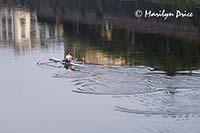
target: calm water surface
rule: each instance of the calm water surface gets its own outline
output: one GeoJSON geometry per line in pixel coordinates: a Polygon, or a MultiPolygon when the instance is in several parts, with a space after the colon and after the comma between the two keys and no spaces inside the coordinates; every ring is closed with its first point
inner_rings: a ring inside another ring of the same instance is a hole
{"type": "Polygon", "coordinates": [[[199,124],[200,120],[200,69],[199,6],[199,2],[186,2],[185,4],[169,2],[162,2],[154,0],[148,1],[116,1],[114,4],[112,0],[104,1],[95,1],[93,6],[90,0],[86,0],[84,3],[79,0],[75,1],[56,1],[51,0],[35,1],[31,0],[29,1],[23,0],[22,2],[14,1],[6,1],[0,2],[0,55],[1,65],[0,74],[0,133],[25,133],[46,132],[53,133],[57,132],[64,133],[90,133],[97,132],[112,133],[110,132],[120,133],[124,132],[129,133],[135,132],[140,133],[148,132],[152,133],[187,132],[196,133],[200,132],[199,124]],[[196,16],[191,19],[184,19],[178,20],[172,19],[165,21],[158,19],[151,19],[147,20],[143,18],[138,19],[134,17],[135,8],[156,10],[162,7],[172,11],[178,8],[185,9],[192,11],[196,16]],[[68,72],[60,63],[49,62],[49,57],[57,58],[62,60],[67,51],[70,51],[78,61],[84,59],[85,65],[81,67],[77,67],[78,71],[68,72]],[[37,65],[37,62],[47,62],[43,65],[37,65]],[[114,9],[107,8],[110,3],[114,9]]]}

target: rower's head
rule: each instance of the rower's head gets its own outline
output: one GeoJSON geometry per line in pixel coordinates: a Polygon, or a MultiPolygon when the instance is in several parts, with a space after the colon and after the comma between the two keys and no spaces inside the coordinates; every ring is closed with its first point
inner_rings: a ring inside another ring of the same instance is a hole
{"type": "Polygon", "coordinates": [[[66,55],[71,55],[71,52],[67,52],[66,55]]]}

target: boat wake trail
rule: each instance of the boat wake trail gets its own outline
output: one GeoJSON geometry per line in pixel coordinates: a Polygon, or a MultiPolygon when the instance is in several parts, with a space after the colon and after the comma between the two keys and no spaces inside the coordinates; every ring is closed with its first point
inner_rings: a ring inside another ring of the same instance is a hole
{"type": "Polygon", "coordinates": [[[89,94],[108,95],[122,95],[143,94],[152,93],[161,91],[165,91],[171,93],[176,93],[180,91],[189,90],[194,90],[198,89],[200,85],[199,86],[200,77],[194,76],[196,77],[185,75],[181,75],[173,77],[171,77],[164,74],[166,73],[151,71],[148,67],[144,67],[140,66],[142,67],[97,67],[92,69],[91,74],[92,72],[91,77],[90,77],[74,80],[75,86],[77,86],[77,90],[74,90],[74,92],[81,93],[89,94]]]}
{"type": "Polygon", "coordinates": [[[184,117],[188,118],[191,116],[199,116],[200,112],[200,76],[199,71],[195,71],[195,73],[191,73],[181,72],[174,76],[167,76],[164,72],[160,71],[154,71],[147,67],[142,66],[136,67],[106,67],[102,66],[88,65],[89,66],[80,69],[80,71],[60,73],[53,76],[55,78],[70,78],[77,89],[72,92],[84,94],[103,95],[110,95],[114,98],[115,97],[119,97],[119,102],[115,109],[118,111],[122,112],[152,116],[161,116],[184,117]]]}
{"type": "Polygon", "coordinates": [[[196,117],[200,117],[200,91],[196,90],[197,91],[190,91],[186,90],[179,93],[167,93],[163,91],[144,95],[136,95],[130,96],[127,98],[123,97],[123,103],[121,103],[121,106],[116,106],[116,110],[122,112],[137,114],[140,114],[150,116],[161,116],[168,117],[170,116],[174,118],[183,118],[196,117]]]}

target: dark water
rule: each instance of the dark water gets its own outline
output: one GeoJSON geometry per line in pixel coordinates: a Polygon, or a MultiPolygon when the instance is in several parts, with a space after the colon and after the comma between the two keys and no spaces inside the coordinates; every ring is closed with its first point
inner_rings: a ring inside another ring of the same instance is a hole
{"type": "Polygon", "coordinates": [[[200,130],[198,123],[200,122],[200,50],[199,23],[200,13],[198,1],[189,2],[173,2],[153,0],[149,1],[96,0],[92,1],[70,0],[63,1],[45,0],[33,0],[11,1],[0,1],[0,52],[1,68],[0,85],[0,105],[2,109],[0,112],[0,132],[4,133],[19,132],[71,132],[75,133],[80,132],[133,132],[187,132],[198,133],[200,130]],[[177,9],[187,10],[194,13],[194,18],[185,18],[164,20],[159,18],[148,19],[135,17],[133,12],[137,9],[145,9],[158,10],[165,9],[169,11],[173,11],[177,9]],[[62,60],[69,50],[77,60],[84,60],[85,64],[76,68],[78,71],[67,72],[60,63],[49,62],[49,57],[54,57],[62,60]],[[47,62],[43,65],[36,65],[38,61],[47,62]]]}

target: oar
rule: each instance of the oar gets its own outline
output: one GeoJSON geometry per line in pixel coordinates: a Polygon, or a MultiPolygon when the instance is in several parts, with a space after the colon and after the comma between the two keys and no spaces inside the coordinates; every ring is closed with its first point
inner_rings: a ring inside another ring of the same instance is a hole
{"type": "Polygon", "coordinates": [[[57,59],[53,58],[49,58],[50,61],[58,62],[63,64],[64,62],[64,61],[57,59]]]}
{"type": "MultiPolygon", "coordinates": [[[[54,58],[49,58],[50,61],[58,62],[63,64],[67,64],[67,63],[61,60],[54,58]]],[[[74,66],[80,67],[84,67],[84,65],[75,63],[73,62],[68,63],[74,66]]]]}
{"type": "Polygon", "coordinates": [[[43,65],[41,66],[47,66],[59,68],[64,67],[62,66],[58,66],[52,65],[52,63],[53,62],[43,62],[39,61],[38,63],[37,61],[37,65],[41,65],[39,66],[43,65]],[[50,63],[51,63],[50,65],[49,63],[50,63]]]}

